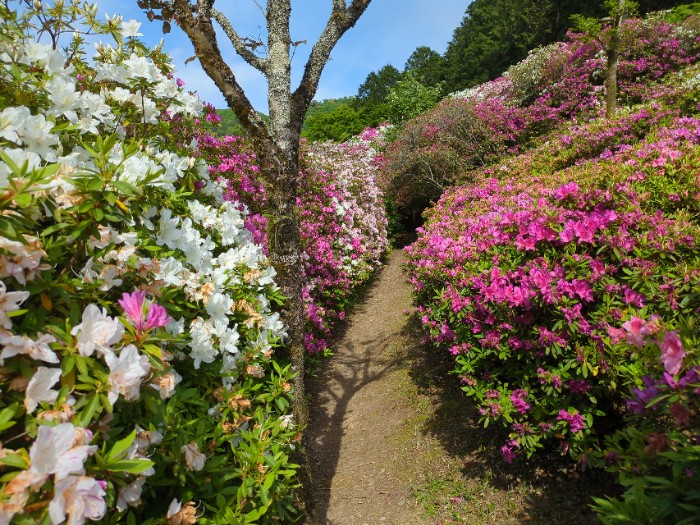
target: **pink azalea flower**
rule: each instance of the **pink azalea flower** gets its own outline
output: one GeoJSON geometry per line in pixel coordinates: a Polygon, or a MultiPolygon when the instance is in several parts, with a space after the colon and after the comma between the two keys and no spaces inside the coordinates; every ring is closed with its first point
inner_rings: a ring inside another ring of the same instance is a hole
{"type": "Polygon", "coordinates": [[[130,294],[124,293],[122,297],[118,302],[122,307],[134,326],[137,332],[141,333],[145,330],[147,331],[156,328],[166,326],[171,320],[165,308],[155,303],[150,304],[144,324],[144,313],[143,313],[146,295],[146,292],[137,290],[130,294]]]}
{"type": "Polygon", "coordinates": [[[645,338],[648,333],[645,320],[635,316],[631,316],[630,320],[622,324],[622,326],[627,332],[626,341],[633,346],[642,347],[645,343],[645,338]]]}
{"type": "Polygon", "coordinates": [[[147,314],[146,325],[146,330],[150,330],[154,328],[165,327],[171,320],[170,316],[167,313],[166,309],[155,303],[151,305],[147,314]]]}
{"type": "Polygon", "coordinates": [[[138,332],[142,332],[144,326],[143,313],[143,309],[146,293],[145,291],[139,291],[137,290],[130,294],[124,293],[118,303],[120,304],[138,332]]]}
{"type": "Polygon", "coordinates": [[[660,359],[663,364],[665,369],[668,374],[674,375],[678,374],[681,368],[683,359],[686,354],[683,348],[681,341],[676,332],[668,332],[664,334],[664,339],[660,346],[662,351],[660,359]]]}

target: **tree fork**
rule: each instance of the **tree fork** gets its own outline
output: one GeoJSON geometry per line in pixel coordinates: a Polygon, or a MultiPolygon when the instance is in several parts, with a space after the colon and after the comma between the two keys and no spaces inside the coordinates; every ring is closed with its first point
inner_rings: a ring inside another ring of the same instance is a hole
{"type": "MultiPolygon", "coordinates": [[[[332,10],[321,35],[313,46],[299,86],[292,93],[290,47],[294,44],[290,37],[291,0],[267,0],[266,11],[268,57],[260,57],[246,45],[246,40],[240,37],[226,16],[214,8],[215,0],[136,0],[137,5],[148,11],[149,19],[168,21],[173,18],[190,39],[203,69],[214,82],[252,140],[261,168],[260,174],[269,196],[269,251],[271,261],[278,275],[277,281],[287,300],[281,314],[288,327],[287,353],[295,373],[292,407],[296,423],[304,429],[308,422],[308,405],[305,386],[304,313],[301,247],[298,214],[296,207],[299,164],[299,139],[304,116],[317,90],[320,77],[333,49],[344,33],[355,25],[372,0],[352,0],[348,6],[347,0],[329,0],[332,10]],[[239,56],[265,76],[268,82],[268,99],[270,114],[269,128],[256,112],[229,66],[223,58],[213,22],[218,23],[239,56]],[[161,15],[155,15],[153,10],[159,10],[161,15]]],[[[299,502],[300,509],[306,516],[308,525],[316,525],[312,476],[306,452],[306,433],[302,431],[302,442],[297,454],[304,501],[299,502]]]]}

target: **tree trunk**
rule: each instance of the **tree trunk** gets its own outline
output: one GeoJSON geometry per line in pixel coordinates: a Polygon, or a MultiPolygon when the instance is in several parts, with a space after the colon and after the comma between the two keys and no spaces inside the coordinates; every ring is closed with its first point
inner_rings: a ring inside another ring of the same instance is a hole
{"type": "MultiPolygon", "coordinates": [[[[215,83],[253,140],[268,198],[269,219],[268,230],[268,244],[270,259],[277,273],[277,282],[286,299],[282,314],[288,329],[285,350],[295,373],[292,407],[295,424],[304,430],[308,424],[308,402],[305,389],[304,315],[302,253],[297,206],[300,134],[304,116],[317,90],[319,79],[334,47],[342,35],[354,25],[372,0],[353,0],[348,6],[346,0],[330,0],[332,10],[321,36],[313,47],[298,88],[293,93],[291,87],[290,32],[291,0],[267,0],[267,57],[258,56],[238,34],[227,17],[213,7],[216,0],[138,0],[140,7],[160,10],[160,16],[149,10],[150,18],[167,21],[173,17],[192,42],[203,69],[215,83]],[[239,56],[264,75],[268,82],[269,128],[257,114],[221,53],[212,20],[217,23],[239,56]]],[[[314,493],[306,443],[306,433],[302,431],[302,441],[297,449],[295,460],[300,466],[299,476],[302,487],[297,508],[306,515],[306,524],[315,525],[319,522],[314,508],[314,493]]]]}
{"type": "Polygon", "coordinates": [[[619,29],[615,28],[610,47],[607,53],[607,63],[605,83],[606,93],[606,117],[609,119],[615,117],[617,106],[617,96],[618,90],[617,75],[620,40],[619,33],[619,29]]]}
{"type": "MultiPolygon", "coordinates": [[[[293,384],[292,408],[295,424],[304,429],[308,426],[309,412],[305,386],[305,361],[306,353],[303,342],[305,318],[303,296],[303,263],[298,210],[296,204],[299,171],[298,150],[294,145],[299,142],[292,140],[287,151],[281,151],[274,144],[256,145],[261,170],[266,179],[273,182],[267,189],[268,205],[270,213],[268,227],[268,247],[270,260],[277,273],[276,281],[286,299],[281,314],[288,328],[288,337],[285,341],[284,351],[290,362],[295,373],[293,384]]],[[[306,524],[314,525],[318,523],[314,506],[314,488],[308,455],[307,434],[304,430],[301,434],[301,442],[295,451],[293,461],[300,465],[299,476],[302,487],[296,506],[306,517],[306,524]]]]}
{"type": "Polygon", "coordinates": [[[614,25],[611,29],[612,33],[610,41],[608,45],[605,49],[607,60],[606,76],[605,80],[606,96],[606,118],[610,119],[615,116],[617,108],[618,84],[617,80],[618,64],[621,41],[621,34],[622,26],[628,15],[628,4],[626,0],[618,0],[618,4],[616,12],[614,15],[614,25]]]}

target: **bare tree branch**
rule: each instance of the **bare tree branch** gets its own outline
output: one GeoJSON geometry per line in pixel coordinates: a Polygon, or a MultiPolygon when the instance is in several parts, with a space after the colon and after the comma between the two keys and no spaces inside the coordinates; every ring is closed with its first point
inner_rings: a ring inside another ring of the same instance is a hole
{"type": "Polygon", "coordinates": [[[197,18],[191,10],[192,6],[188,0],[175,0],[174,4],[177,22],[193,44],[198,58],[203,69],[216,85],[229,105],[235,112],[244,128],[256,139],[263,140],[271,140],[266,126],[264,122],[254,109],[243,89],[237,81],[233,72],[224,59],[219,49],[211,19],[207,15],[207,4],[211,10],[212,0],[199,0],[198,6],[204,10],[197,9],[197,18]]]}
{"type": "Polygon", "coordinates": [[[306,65],[302,79],[292,98],[292,126],[300,130],[306,110],[316,93],[321,74],[328,60],[333,49],[339,40],[347,30],[353,27],[370,4],[371,0],[353,0],[349,7],[344,0],[332,0],[332,11],[328,21],[321,35],[313,48],[306,65]]]}
{"type": "Polygon", "coordinates": [[[235,30],[233,26],[225,15],[216,9],[211,9],[211,14],[214,19],[220,26],[229,39],[238,54],[250,65],[264,74],[266,74],[267,68],[267,60],[257,56],[248,47],[235,30]]]}

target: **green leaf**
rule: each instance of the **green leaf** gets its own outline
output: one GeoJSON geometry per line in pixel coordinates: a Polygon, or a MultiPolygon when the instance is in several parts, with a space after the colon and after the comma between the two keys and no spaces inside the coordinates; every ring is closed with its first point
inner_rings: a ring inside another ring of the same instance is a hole
{"type": "Polygon", "coordinates": [[[133,443],[137,434],[135,428],[129,435],[121,440],[117,441],[113,447],[110,450],[105,457],[105,461],[109,462],[114,461],[121,459],[126,452],[133,443]]]}
{"type": "Polygon", "coordinates": [[[12,467],[23,469],[29,468],[30,464],[27,458],[19,454],[13,453],[9,453],[0,459],[0,464],[12,467]]]}
{"type": "Polygon", "coordinates": [[[128,472],[134,474],[142,473],[151,468],[155,463],[146,459],[141,459],[139,460],[123,460],[108,464],[108,469],[117,472],[128,472]]]}

